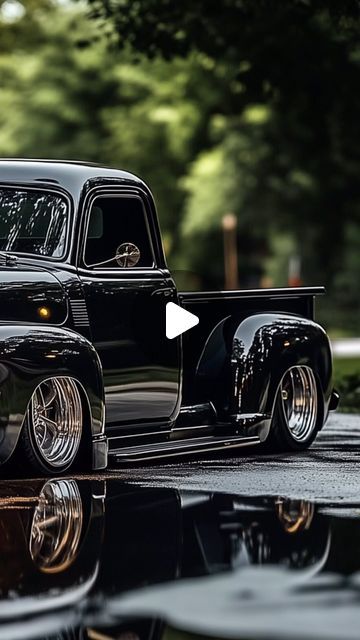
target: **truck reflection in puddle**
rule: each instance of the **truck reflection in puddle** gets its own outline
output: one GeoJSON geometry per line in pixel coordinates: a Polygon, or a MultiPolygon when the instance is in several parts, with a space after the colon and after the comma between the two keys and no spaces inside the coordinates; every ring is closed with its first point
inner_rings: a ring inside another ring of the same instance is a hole
{"type": "MultiPolygon", "coordinates": [[[[55,638],[143,640],[162,638],[170,633],[160,618],[188,631],[207,632],[206,624],[201,628],[199,614],[210,621],[217,604],[229,605],[235,593],[238,618],[244,620],[241,608],[245,604],[249,612],[259,599],[269,604],[275,598],[274,608],[285,603],[295,584],[320,590],[317,580],[322,577],[325,593],[329,588],[326,576],[336,576],[336,586],[360,569],[360,525],[356,510],[331,512],[329,507],[284,499],[253,499],[221,494],[182,493],[169,489],[138,488],[115,480],[99,481],[91,480],[56,479],[45,481],[0,485],[0,638],[55,638]],[[196,607],[193,630],[191,624],[191,606],[196,607]]],[[[229,618],[219,611],[216,636],[221,637],[221,626],[224,622],[224,637],[244,637],[228,627],[229,618]]],[[[263,614],[258,606],[256,615],[260,620],[263,614]]]]}

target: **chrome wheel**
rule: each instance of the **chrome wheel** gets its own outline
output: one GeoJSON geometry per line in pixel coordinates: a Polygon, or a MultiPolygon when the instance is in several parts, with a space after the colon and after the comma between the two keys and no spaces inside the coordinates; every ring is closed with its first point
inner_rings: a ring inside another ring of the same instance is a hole
{"type": "Polygon", "coordinates": [[[57,573],[65,570],[73,563],[78,553],[83,523],[83,511],[81,497],[77,483],[73,480],[50,480],[43,488],[39,497],[39,502],[35,510],[32,523],[29,546],[32,559],[39,570],[45,573],[57,573]]]}
{"type": "Polygon", "coordinates": [[[316,427],[318,410],[317,389],[315,378],[312,370],[306,366],[296,366],[289,369],[284,375],[280,387],[280,400],[285,421],[288,430],[293,439],[299,443],[307,441],[316,427]]]}
{"type": "Polygon", "coordinates": [[[45,463],[50,467],[55,469],[69,466],[75,459],[80,443],[82,432],[82,407],[80,395],[75,380],[65,377],[51,378],[39,384],[32,396],[29,407],[29,422],[37,452],[45,463]]]}

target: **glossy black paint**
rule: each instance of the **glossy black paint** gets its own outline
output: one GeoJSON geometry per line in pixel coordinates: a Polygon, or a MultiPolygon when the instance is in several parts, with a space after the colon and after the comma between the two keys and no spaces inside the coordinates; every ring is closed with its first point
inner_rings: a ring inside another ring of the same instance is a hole
{"type": "MultiPolygon", "coordinates": [[[[76,163],[54,162],[7,161],[0,163],[0,183],[5,185],[53,189],[67,195],[71,205],[71,235],[66,257],[61,263],[38,256],[18,256],[16,265],[2,268],[5,276],[1,278],[0,293],[8,302],[0,313],[0,320],[17,324],[21,322],[62,325],[64,331],[70,328],[69,340],[75,331],[95,345],[101,367],[101,383],[97,387],[96,403],[94,392],[89,398],[93,415],[99,413],[98,405],[103,405],[105,387],[107,398],[107,415],[109,431],[121,423],[133,425],[145,420],[164,423],[165,428],[176,412],[179,401],[180,369],[178,344],[166,342],[162,315],[166,302],[177,297],[174,283],[166,271],[157,219],[151,194],[142,181],[125,172],[76,163]],[[103,193],[105,189],[115,193],[130,192],[140,194],[146,208],[157,267],[150,273],[126,270],[121,277],[105,270],[88,270],[81,261],[89,200],[98,194],[103,193]],[[44,322],[37,316],[38,308],[44,305],[51,309],[51,317],[44,322]],[[82,304],[86,305],[87,323],[78,308],[82,304]]],[[[9,446],[15,446],[23,415],[21,408],[15,427],[9,425],[3,459],[9,456],[9,446]]],[[[87,377],[92,374],[86,359],[82,359],[80,380],[84,387],[88,386],[87,377]]],[[[54,369],[42,367],[41,376],[48,377],[54,369]]],[[[94,435],[99,431],[95,423],[92,428],[94,435]]],[[[99,361],[95,365],[99,376],[99,361]]]]}
{"type": "Polygon", "coordinates": [[[49,321],[56,325],[62,325],[67,321],[68,310],[62,286],[54,275],[39,266],[27,266],[18,264],[11,267],[0,267],[0,322],[26,322],[38,323],[42,321],[38,310],[45,306],[51,310],[51,316],[46,320],[45,325],[49,321]]]}
{"type": "Polygon", "coordinates": [[[104,440],[104,397],[100,364],[95,348],[82,336],[71,330],[53,326],[39,326],[27,324],[7,325],[0,325],[0,372],[1,384],[0,407],[0,460],[4,463],[15,449],[30,397],[37,385],[48,377],[67,375],[77,380],[84,394],[85,410],[88,402],[85,427],[88,437],[97,440],[104,440]]]}
{"type": "Polygon", "coordinates": [[[119,427],[119,423],[136,424],[142,421],[170,421],[175,412],[178,400],[180,367],[177,342],[168,342],[165,336],[164,313],[166,302],[175,299],[176,291],[169,287],[168,281],[160,271],[140,274],[117,275],[113,273],[80,275],[86,301],[93,344],[99,355],[102,365],[107,407],[106,417],[108,433],[115,431],[119,427]]]}
{"type": "MultiPolygon", "coordinates": [[[[0,637],[41,638],[45,637],[70,638],[119,637],[121,631],[154,631],[154,625],[116,612],[127,592],[153,585],[222,573],[223,577],[232,580],[232,571],[240,574],[252,566],[252,580],[262,581],[262,568],[266,565],[282,574],[284,594],[290,577],[298,575],[302,585],[314,597],[312,586],[318,575],[336,577],[346,585],[346,577],[360,570],[359,525],[355,512],[326,515],[326,507],[303,500],[261,498],[255,499],[239,495],[182,493],[174,490],[135,487],[116,480],[94,481],[66,478],[32,482],[31,486],[14,482],[0,488],[0,637]]],[[[161,638],[162,625],[156,629],[161,638]]],[[[239,591],[237,598],[247,597],[239,591]]]]}
{"type": "Polygon", "coordinates": [[[96,441],[104,440],[104,427],[114,449],[137,444],[183,438],[196,435],[189,427],[202,424],[210,435],[226,425],[229,433],[253,433],[264,438],[268,430],[277,386],[286,367],[302,362],[314,368],[322,398],[318,427],[322,426],[328,412],[331,389],[331,359],[326,335],[314,322],[314,297],[325,291],[321,288],[178,294],[165,260],[154,202],[148,187],[137,177],[119,170],[72,162],[0,160],[0,186],[44,189],[63,194],[69,202],[70,232],[64,260],[21,254],[10,263],[3,256],[0,271],[0,365],[2,376],[0,403],[0,462],[6,461],[15,448],[31,393],[39,382],[52,375],[70,375],[77,380],[89,405],[89,431],[94,439],[94,468],[104,465],[104,454],[96,455],[96,441]],[[151,269],[88,268],[83,260],[85,238],[91,204],[96,196],[133,194],[143,202],[155,262],[151,269]],[[168,301],[178,302],[201,317],[199,325],[180,339],[170,341],[165,338],[165,306],[168,301]],[[40,315],[41,306],[49,310],[46,318],[40,315]],[[287,340],[290,348],[282,347],[287,340]]]}
{"type": "Polygon", "coordinates": [[[311,288],[293,288],[214,292],[179,293],[181,305],[200,318],[199,324],[190,332],[183,335],[184,360],[183,365],[186,372],[183,391],[184,404],[192,404],[199,394],[206,399],[208,392],[202,383],[204,378],[207,389],[211,388],[213,393],[217,393],[222,386],[224,362],[227,354],[231,356],[233,339],[239,325],[247,318],[266,313],[288,313],[301,318],[302,323],[306,319],[314,321],[314,301],[316,296],[322,295],[326,292],[322,286],[311,288]]]}
{"type": "Polygon", "coordinates": [[[143,184],[136,186],[127,182],[126,186],[104,181],[93,184],[87,189],[81,204],[82,214],[80,223],[77,262],[79,275],[88,310],[92,339],[100,357],[103,370],[107,409],[106,418],[109,435],[114,432],[142,422],[150,423],[147,429],[151,430],[151,422],[169,424],[176,413],[179,400],[180,374],[179,341],[168,342],[165,336],[165,306],[168,301],[176,301],[177,295],[174,283],[165,269],[165,264],[156,214],[151,195],[143,184]],[[129,194],[142,198],[155,262],[153,269],[126,269],[88,268],[83,260],[87,226],[91,205],[98,196],[120,196],[129,194]]]}
{"type": "Polygon", "coordinates": [[[243,414],[262,414],[271,418],[276,393],[282,377],[287,370],[299,363],[312,369],[315,374],[320,391],[319,398],[324,401],[318,416],[320,428],[327,416],[331,392],[332,362],[329,341],[324,330],[313,322],[286,314],[261,314],[247,318],[238,327],[232,340],[231,363],[232,388],[234,392],[231,401],[230,412],[237,420],[241,420],[243,414]]]}

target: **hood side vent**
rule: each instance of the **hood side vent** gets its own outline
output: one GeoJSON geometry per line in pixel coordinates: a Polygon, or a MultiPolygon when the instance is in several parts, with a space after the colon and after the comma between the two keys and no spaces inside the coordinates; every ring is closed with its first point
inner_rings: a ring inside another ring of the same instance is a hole
{"type": "Polygon", "coordinates": [[[70,299],[70,304],[74,325],[77,327],[89,327],[89,321],[87,309],[85,300],[78,299],[76,300],[70,299]]]}

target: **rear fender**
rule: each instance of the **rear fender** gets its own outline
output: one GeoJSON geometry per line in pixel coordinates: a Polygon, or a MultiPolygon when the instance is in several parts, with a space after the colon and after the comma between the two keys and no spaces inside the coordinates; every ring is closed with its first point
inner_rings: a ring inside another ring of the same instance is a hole
{"type": "Polygon", "coordinates": [[[311,367],[316,377],[319,395],[319,429],[327,417],[331,394],[332,360],[329,342],[325,331],[313,321],[296,315],[280,313],[255,314],[237,322],[235,317],[224,318],[214,329],[208,339],[198,364],[196,377],[198,397],[201,401],[208,400],[213,401],[220,417],[228,416],[240,423],[249,424],[263,420],[266,424],[265,431],[268,431],[277,391],[282,377],[287,369],[298,364],[311,367]]]}
{"type": "Polygon", "coordinates": [[[88,340],[74,331],[57,327],[28,325],[0,325],[0,463],[4,463],[14,450],[19,437],[29,401],[33,392],[39,383],[51,377],[68,376],[76,380],[82,392],[82,396],[87,398],[92,436],[101,436],[104,432],[104,415],[105,407],[101,365],[96,350],[88,340]]]}
{"type": "Polygon", "coordinates": [[[298,316],[287,314],[259,314],[247,318],[239,324],[232,338],[231,365],[231,391],[230,414],[238,419],[251,414],[271,418],[277,391],[284,373],[290,368],[296,365],[309,366],[313,371],[318,385],[319,404],[318,427],[321,428],[327,416],[331,397],[332,359],[329,341],[324,329],[313,321],[298,316]]]}

